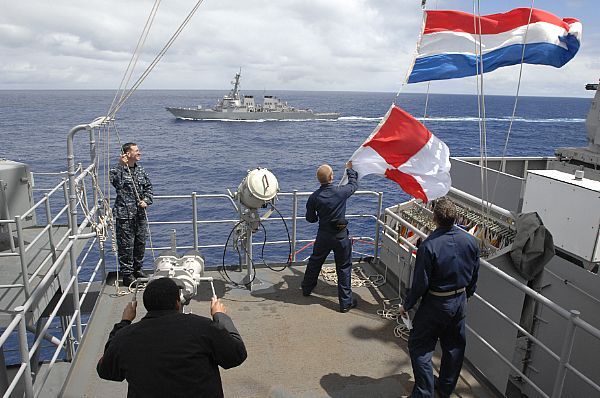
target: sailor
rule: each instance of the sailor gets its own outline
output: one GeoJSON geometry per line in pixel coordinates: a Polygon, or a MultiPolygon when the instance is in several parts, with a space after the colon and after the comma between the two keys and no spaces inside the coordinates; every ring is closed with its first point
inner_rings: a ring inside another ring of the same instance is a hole
{"type": "Polygon", "coordinates": [[[180,289],[173,280],[165,277],[153,280],[147,286],[143,295],[143,303],[148,312],[140,321],[132,324],[136,314],[136,301],[129,302],[123,311],[122,320],[115,325],[105,346],[104,354],[97,364],[97,373],[103,379],[117,381],[128,380],[128,397],[223,397],[223,390],[218,366],[228,369],[239,365],[245,361],[247,352],[241,337],[221,301],[214,296],[211,303],[211,319],[197,315],[181,313],[180,289]]]}
{"type": "Polygon", "coordinates": [[[123,278],[123,285],[128,286],[137,278],[147,277],[142,268],[145,252],[147,224],[146,208],[153,203],[153,194],[152,185],[147,173],[138,162],[141,158],[141,152],[137,144],[130,142],[122,145],[122,153],[116,166],[110,170],[110,179],[117,192],[113,212],[116,219],[116,239],[118,248],[119,268],[123,278]]]}
{"type": "Polygon", "coordinates": [[[311,223],[320,222],[312,253],[309,259],[301,286],[304,296],[309,296],[316,285],[323,264],[329,254],[333,249],[336,266],[336,271],[338,279],[338,295],[340,307],[340,312],[346,312],[357,306],[357,299],[353,297],[351,287],[351,265],[352,247],[349,237],[345,215],[347,199],[355,192],[358,186],[358,173],[352,169],[352,161],[346,163],[346,172],[349,184],[337,187],[332,185],[333,179],[333,169],[326,164],[320,166],[317,171],[317,178],[321,185],[308,199],[306,206],[306,220],[311,223]]]}
{"type": "Polygon", "coordinates": [[[457,214],[456,205],[445,197],[436,200],[432,218],[438,227],[420,245],[417,252],[412,284],[405,302],[400,308],[400,312],[403,317],[421,299],[420,304],[412,322],[413,328],[410,333],[408,344],[415,382],[411,397],[416,398],[433,396],[435,389],[441,397],[449,397],[454,390],[461,370],[466,343],[465,328],[466,305],[467,299],[475,293],[479,267],[479,249],[475,238],[454,225],[457,214]],[[439,339],[442,352],[439,378],[434,382],[432,363],[432,355],[439,339]]]}

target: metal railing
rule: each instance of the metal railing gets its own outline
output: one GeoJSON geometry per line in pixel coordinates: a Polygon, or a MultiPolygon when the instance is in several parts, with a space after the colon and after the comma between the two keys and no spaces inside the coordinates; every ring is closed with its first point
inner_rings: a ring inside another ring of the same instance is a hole
{"type": "MultiPolygon", "coordinates": [[[[193,240],[192,245],[178,245],[176,249],[191,249],[195,250],[225,248],[225,243],[199,243],[199,228],[208,225],[234,225],[240,221],[239,217],[241,206],[230,194],[198,194],[194,192],[190,195],[157,195],[153,197],[157,206],[161,201],[170,200],[183,201],[191,204],[192,219],[157,221],[148,221],[149,226],[168,226],[187,225],[192,228],[193,240]],[[236,214],[236,218],[222,219],[200,219],[198,212],[204,202],[220,200],[225,202],[230,210],[236,214]]],[[[290,235],[290,240],[268,240],[264,242],[253,242],[252,245],[279,245],[286,246],[291,243],[291,262],[296,262],[297,248],[299,244],[314,242],[314,236],[310,236],[300,239],[298,235],[298,220],[305,222],[303,214],[298,215],[298,203],[301,198],[307,198],[313,192],[300,192],[295,190],[291,192],[281,192],[277,195],[280,202],[286,199],[291,199],[291,215],[280,218],[261,218],[261,222],[274,222],[282,219],[286,222],[291,222],[290,235]]],[[[376,199],[373,212],[368,214],[347,214],[345,218],[352,219],[366,218],[373,221],[373,236],[355,236],[356,239],[378,242],[380,230],[377,220],[381,219],[382,213],[383,193],[371,191],[355,191],[354,196],[372,197],[376,199]]],[[[171,246],[154,246],[152,250],[170,250],[171,246]]],[[[373,257],[377,258],[379,249],[378,245],[374,244],[373,257]]]]}
{"type": "MultiPolygon", "coordinates": [[[[560,353],[556,353],[549,347],[503,313],[492,304],[476,293],[474,297],[506,322],[528,338],[532,342],[537,345],[553,359],[557,361],[558,367],[552,391],[550,395],[545,392],[512,363],[511,358],[507,358],[498,350],[494,346],[493,342],[488,341],[467,324],[467,329],[485,346],[506,365],[543,397],[557,398],[563,396],[563,391],[567,370],[571,371],[575,375],[584,383],[600,393],[600,386],[576,368],[570,362],[576,330],[580,329],[586,332],[600,342],[600,329],[597,328],[581,319],[579,311],[565,309],[496,267],[484,259],[480,259],[480,266],[507,282],[534,300],[538,304],[548,308],[567,321],[567,326],[564,336],[560,353]]],[[[403,249],[413,257],[416,247],[392,228],[383,219],[378,221],[386,234],[402,243],[403,249]]],[[[385,209],[384,214],[388,217],[409,229],[415,234],[424,239],[428,236],[410,223],[388,209],[385,209]]]]}
{"type": "Polygon", "coordinates": [[[91,250],[97,243],[96,238],[89,243],[86,239],[96,234],[85,234],[97,217],[98,209],[98,187],[94,183],[97,167],[94,148],[94,128],[98,124],[79,126],[70,133],[70,139],[80,130],[90,130],[91,164],[84,169],[80,166],[75,167],[71,151],[69,158],[69,171],[57,173],[36,173],[40,175],[62,176],[67,172],[69,179],[64,178],[52,188],[39,188],[34,191],[43,192],[43,197],[22,214],[10,215],[4,191],[4,184],[0,183],[0,191],[8,218],[0,221],[0,226],[6,226],[9,233],[10,250],[5,253],[0,253],[0,257],[17,258],[21,267],[21,283],[0,286],[4,289],[23,288],[23,303],[13,309],[4,309],[12,318],[0,337],[0,345],[3,349],[8,340],[16,333],[20,356],[20,364],[9,385],[6,368],[2,374],[3,397],[10,397],[21,383],[26,397],[37,397],[43,391],[43,387],[62,351],[70,358],[84,335],[81,320],[81,304],[89,298],[88,293],[98,272],[105,273],[104,253],[101,244],[99,250],[99,258],[93,266],[88,281],[79,281],[80,272],[91,250]],[[58,283],[59,274],[64,274],[67,258],[69,258],[68,279],[62,283],[62,292],[56,296],[52,307],[47,309],[46,321],[34,328],[30,323],[47,292],[58,283]],[[59,318],[59,311],[69,295],[74,300],[69,315],[60,315],[63,336],[59,339],[47,333],[54,321],[59,318]],[[44,339],[51,341],[56,347],[44,370],[39,372],[37,361],[44,339]],[[40,212],[46,221],[26,230],[35,234],[26,243],[23,220],[40,212]],[[32,263],[32,252],[43,244],[49,251],[39,260],[35,261],[35,268],[29,268],[32,263]],[[84,239],[90,244],[88,250],[79,263],[77,257],[79,251],[76,244],[78,239],[84,239]],[[86,181],[91,179],[93,204],[90,209],[86,181]],[[35,329],[33,341],[29,341],[27,333],[35,329]],[[84,290],[80,298],[78,284],[83,283],[84,290]],[[13,245],[13,234],[17,236],[17,245],[13,245]],[[77,217],[78,209],[83,213],[83,217],[77,217]],[[63,219],[63,225],[57,225],[63,219]]]}

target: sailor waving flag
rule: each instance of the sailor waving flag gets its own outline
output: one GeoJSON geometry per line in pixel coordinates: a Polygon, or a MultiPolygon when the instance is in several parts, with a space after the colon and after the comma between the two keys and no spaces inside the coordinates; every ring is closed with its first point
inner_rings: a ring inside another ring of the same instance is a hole
{"type": "Polygon", "coordinates": [[[560,68],[572,59],[579,50],[582,30],[582,25],[577,19],[571,18],[562,19],[548,12],[538,9],[518,8],[504,13],[480,16],[463,12],[450,10],[438,11],[425,11],[425,21],[417,50],[416,58],[408,79],[409,83],[474,76],[480,73],[492,71],[500,67],[523,63],[548,65],[560,68]],[[478,62],[481,55],[483,64],[478,62]]]}
{"type": "Polygon", "coordinates": [[[360,178],[370,174],[375,174],[383,176],[398,183],[405,192],[425,202],[444,196],[449,191],[451,184],[450,171],[449,150],[446,144],[433,135],[424,125],[396,105],[392,105],[383,119],[368,138],[355,152],[350,159],[360,178]]]}

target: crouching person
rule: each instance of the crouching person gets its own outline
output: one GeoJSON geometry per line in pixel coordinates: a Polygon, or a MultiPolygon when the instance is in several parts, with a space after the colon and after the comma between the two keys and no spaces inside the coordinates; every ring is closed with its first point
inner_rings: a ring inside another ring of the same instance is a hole
{"type": "Polygon", "coordinates": [[[124,310],[121,321],[115,325],[105,346],[104,354],[97,364],[98,375],[103,379],[128,382],[128,397],[223,397],[223,390],[218,366],[228,369],[240,365],[247,357],[246,348],[230,317],[226,313],[226,307],[216,298],[212,298],[211,309],[212,319],[191,314],[183,314],[180,310],[181,306],[179,289],[175,282],[168,278],[161,278],[148,283],[143,295],[143,302],[148,314],[137,323],[132,323],[136,315],[136,302],[129,302],[124,310]]]}

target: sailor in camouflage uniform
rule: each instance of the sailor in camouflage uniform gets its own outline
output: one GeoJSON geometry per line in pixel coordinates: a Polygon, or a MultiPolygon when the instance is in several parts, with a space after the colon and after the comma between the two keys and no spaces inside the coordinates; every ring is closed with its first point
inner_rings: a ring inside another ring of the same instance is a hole
{"type": "Polygon", "coordinates": [[[118,165],[110,170],[110,179],[117,192],[113,210],[116,220],[116,239],[118,248],[119,266],[123,279],[123,284],[128,287],[136,278],[147,277],[142,268],[145,250],[147,225],[146,212],[147,206],[153,203],[153,194],[152,185],[146,171],[137,163],[141,158],[141,153],[136,143],[127,143],[122,146],[122,153],[118,165]]]}

